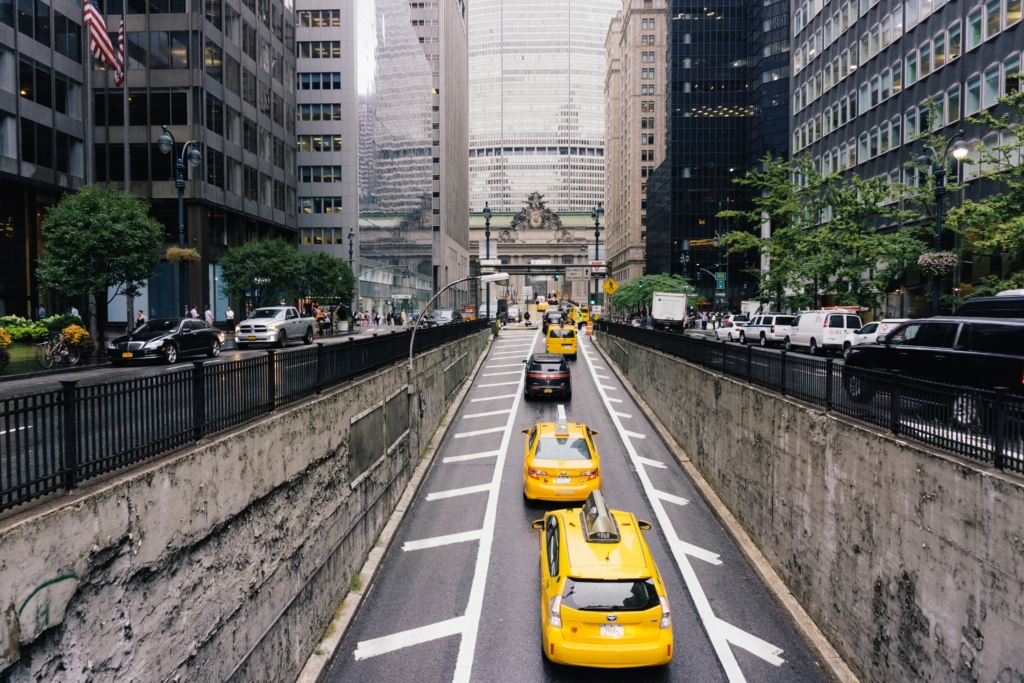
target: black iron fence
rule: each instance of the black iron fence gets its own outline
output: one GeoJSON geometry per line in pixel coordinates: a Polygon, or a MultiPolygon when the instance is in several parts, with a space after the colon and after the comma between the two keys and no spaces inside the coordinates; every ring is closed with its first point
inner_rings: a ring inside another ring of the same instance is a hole
{"type": "MultiPolygon", "coordinates": [[[[410,330],[379,336],[283,351],[268,350],[266,354],[230,361],[197,361],[168,372],[113,382],[78,387],[77,381],[61,381],[62,389],[0,400],[0,509],[6,509],[62,488],[72,488],[83,480],[129,465],[239,424],[343,382],[355,376],[409,358],[410,330]]],[[[417,330],[414,350],[419,352],[488,328],[484,320],[417,330]]]]}
{"type": "Polygon", "coordinates": [[[885,372],[849,367],[830,358],[818,358],[782,351],[657,331],[601,321],[597,326],[599,331],[649,347],[777,392],[966,457],[987,462],[1004,469],[1024,474],[1024,397],[1000,389],[984,390],[938,383],[906,377],[899,372],[885,372]]]}

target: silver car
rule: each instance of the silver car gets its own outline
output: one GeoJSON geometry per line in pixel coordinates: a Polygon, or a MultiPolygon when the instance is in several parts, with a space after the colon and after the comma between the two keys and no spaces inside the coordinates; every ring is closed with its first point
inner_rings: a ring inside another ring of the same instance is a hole
{"type": "Polygon", "coordinates": [[[311,317],[301,317],[296,307],[284,306],[256,308],[249,317],[238,325],[235,334],[235,341],[238,348],[243,349],[254,343],[272,343],[282,348],[292,339],[301,339],[306,346],[313,343],[315,319],[311,317]]]}

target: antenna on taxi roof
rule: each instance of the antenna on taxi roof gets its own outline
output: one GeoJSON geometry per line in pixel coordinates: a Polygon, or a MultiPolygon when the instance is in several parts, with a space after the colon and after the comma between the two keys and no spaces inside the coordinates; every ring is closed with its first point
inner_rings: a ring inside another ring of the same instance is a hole
{"type": "Polygon", "coordinates": [[[569,434],[567,418],[564,405],[558,405],[557,407],[555,431],[556,435],[567,435],[569,434]]]}

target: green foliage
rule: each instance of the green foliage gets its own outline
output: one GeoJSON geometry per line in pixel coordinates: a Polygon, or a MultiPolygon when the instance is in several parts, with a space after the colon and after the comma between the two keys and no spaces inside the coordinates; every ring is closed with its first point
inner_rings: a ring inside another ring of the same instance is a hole
{"type": "Polygon", "coordinates": [[[49,318],[39,322],[32,321],[15,315],[0,317],[0,328],[5,329],[13,341],[26,341],[39,340],[47,338],[49,334],[49,329],[45,323],[49,318]]]}
{"type": "Polygon", "coordinates": [[[110,287],[130,297],[138,296],[159,260],[164,231],[159,222],[149,216],[149,204],[131,194],[112,188],[104,190],[96,186],[86,186],[74,194],[65,194],[57,205],[48,208],[41,228],[47,247],[38,262],[38,277],[42,289],[71,298],[92,294],[105,297],[110,287]]]}
{"type": "Polygon", "coordinates": [[[677,275],[656,274],[636,277],[622,283],[611,299],[616,310],[633,314],[642,312],[652,305],[654,292],[692,292],[692,288],[684,277],[677,275]]]}
{"type": "Polygon", "coordinates": [[[247,289],[255,297],[256,305],[276,305],[281,296],[292,300],[298,296],[304,271],[304,261],[293,246],[280,237],[275,239],[250,242],[228,249],[219,261],[222,271],[223,291],[227,294],[241,298],[247,296],[247,289]]]}
{"type": "Polygon", "coordinates": [[[84,326],[83,319],[79,316],[68,314],[58,314],[43,319],[39,322],[45,326],[49,330],[58,331],[72,325],[84,326]]]}
{"type": "Polygon", "coordinates": [[[347,262],[338,259],[323,251],[316,251],[299,254],[303,274],[300,284],[300,296],[323,303],[350,302],[355,294],[356,280],[347,262]]]}

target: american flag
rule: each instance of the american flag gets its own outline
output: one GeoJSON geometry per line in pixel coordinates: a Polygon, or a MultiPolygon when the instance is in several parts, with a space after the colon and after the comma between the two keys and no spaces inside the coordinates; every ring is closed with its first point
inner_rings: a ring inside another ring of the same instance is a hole
{"type": "Polygon", "coordinates": [[[117,86],[122,86],[124,79],[124,40],[125,36],[124,29],[124,16],[122,16],[118,37],[117,62],[115,69],[115,81],[117,86]]]}
{"type": "Polygon", "coordinates": [[[117,69],[117,59],[107,31],[102,12],[96,0],[88,0],[84,12],[84,22],[90,29],[90,51],[94,58],[103,60],[112,68],[117,69]]]}

